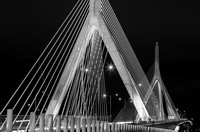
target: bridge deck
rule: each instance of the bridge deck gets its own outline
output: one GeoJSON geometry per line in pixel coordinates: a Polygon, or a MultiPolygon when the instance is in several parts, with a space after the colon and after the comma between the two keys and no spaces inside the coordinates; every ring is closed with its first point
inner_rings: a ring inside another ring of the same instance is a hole
{"type": "Polygon", "coordinates": [[[162,121],[155,121],[147,123],[141,123],[137,125],[142,125],[150,127],[156,127],[161,128],[170,129],[174,130],[176,126],[180,123],[184,122],[189,121],[189,120],[185,118],[182,118],[178,119],[169,119],[162,121]]]}

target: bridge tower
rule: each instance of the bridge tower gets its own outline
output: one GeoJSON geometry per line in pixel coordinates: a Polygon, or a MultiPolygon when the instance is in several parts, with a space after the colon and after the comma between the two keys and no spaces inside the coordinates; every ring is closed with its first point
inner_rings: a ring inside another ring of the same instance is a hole
{"type": "Polygon", "coordinates": [[[154,70],[154,74],[153,78],[151,82],[152,89],[155,91],[157,91],[159,99],[159,104],[158,108],[159,114],[159,119],[157,120],[174,119],[180,118],[173,103],[163,82],[161,77],[159,65],[159,47],[158,43],[156,43],[155,48],[155,59],[154,70]],[[166,110],[163,109],[165,108],[166,110]]]}
{"type": "MultiPolygon", "coordinates": [[[[46,115],[51,114],[53,114],[55,118],[58,113],[65,95],[68,88],[74,78],[76,69],[81,61],[81,57],[85,55],[84,54],[89,43],[95,33],[98,33],[105,45],[113,61],[116,68],[119,73],[122,80],[136,108],[141,119],[146,121],[150,118],[148,113],[142,100],[141,96],[138,91],[138,87],[131,75],[125,63],[124,62],[122,55],[120,54],[113,37],[110,33],[101,14],[101,1],[99,0],[90,0],[90,8],[89,13],[86,19],[78,38],[71,54],[64,71],[57,86],[56,90],[51,101],[47,110],[46,115]]],[[[132,50],[131,49],[131,53],[134,54],[132,50]]]]}

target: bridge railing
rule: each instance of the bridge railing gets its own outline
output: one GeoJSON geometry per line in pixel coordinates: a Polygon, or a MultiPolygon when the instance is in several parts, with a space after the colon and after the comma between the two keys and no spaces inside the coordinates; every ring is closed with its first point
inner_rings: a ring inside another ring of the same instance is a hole
{"type": "Polygon", "coordinates": [[[23,132],[69,132],[67,131],[74,132],[139,132],[137,131],[144,132],[172,132],[173,130],[164,129],[151,127],[148,127],[140,125],[124,124],[112,123],[107,121],[103,121],[97,120],[93,118],[83,118],[79,116],[75,117],[71,116],[66,116],[61,119],[61,116],[57,116],[54,121],[53,119],[53,115],[49,115],[45,118],[45,114],[40,114],[39,117],[39,122],[40,123],[36,124],[36,116],[34,112],[30,112],[30,117],[28,121],[28,123],[24,126],[22,126],[17,130],[18,127],[16,123],[13,124],[13,113],[11,109],[9,109],[8,111],[7,109],[6,125],[0,131],[3,132],[18,132],[16,131],[23,132]],[[27,128],[27,124],[30,125],[27,128]]]}

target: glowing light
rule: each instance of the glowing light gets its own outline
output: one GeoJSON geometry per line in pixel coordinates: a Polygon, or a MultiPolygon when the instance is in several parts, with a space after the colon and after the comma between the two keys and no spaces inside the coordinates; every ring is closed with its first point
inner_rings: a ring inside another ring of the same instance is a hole
{"type": "Polygon", "coordinates": [[[121,101],[121,98],[119,98],[119,101],[121,101]]]}
{"type": "Polygon", "coordinates": [[[140,84],[139,82],[138,86],[142,86],[141,82],[140,84]]]}
{"type": "Polygon", "coordinates": [[[19,122],[30,122],[30,120],[16,120],[17,124],[19,122]]]}
{"type": "Polygon", "coordinates": [[[115,96],[118,96],[118,94],[115,94],[115,96]]]}
{"type": "Polygon", "coordinates": [[[106,94],[103,94],[104,99],[106,96],[106,94]]]}
{"type": "Polygon", "coordinates": [[[109,65],[108,69],[109,68],[111,70],[114,68],[113,65],[109,65]]]}
{"type": "Polygon", "coordinates": [[[90,70],[87,68],[86,67],[85,72],[88,72],[90,70]]]}
{"type": "Polygon", "coordinates": [[[112,71],[114,70],[114,65],[113,64],[109,64],[107,67],[107,70],[112,71]]]}
{"type": "Polygon", "coordinates": [[[116,122],[116,124],[129,124],[134,122],[131,121],[128,121],[124,122],[116,122]]]}

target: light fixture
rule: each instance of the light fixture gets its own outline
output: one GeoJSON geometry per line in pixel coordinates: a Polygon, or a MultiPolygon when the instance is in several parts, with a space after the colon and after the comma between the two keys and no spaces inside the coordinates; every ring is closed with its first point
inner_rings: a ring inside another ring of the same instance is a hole
{"type": "Polygon", "coordinates": [[[90,70],[87,68],[86,67],[85,72],[88,72],[90,70]]]}
{"type": "Polygon", "coordinates": [[[114,65],[113,64],[109,64],[107,67],[108,72],[109,71],[113,71],[114,69],[114,65]]]}

